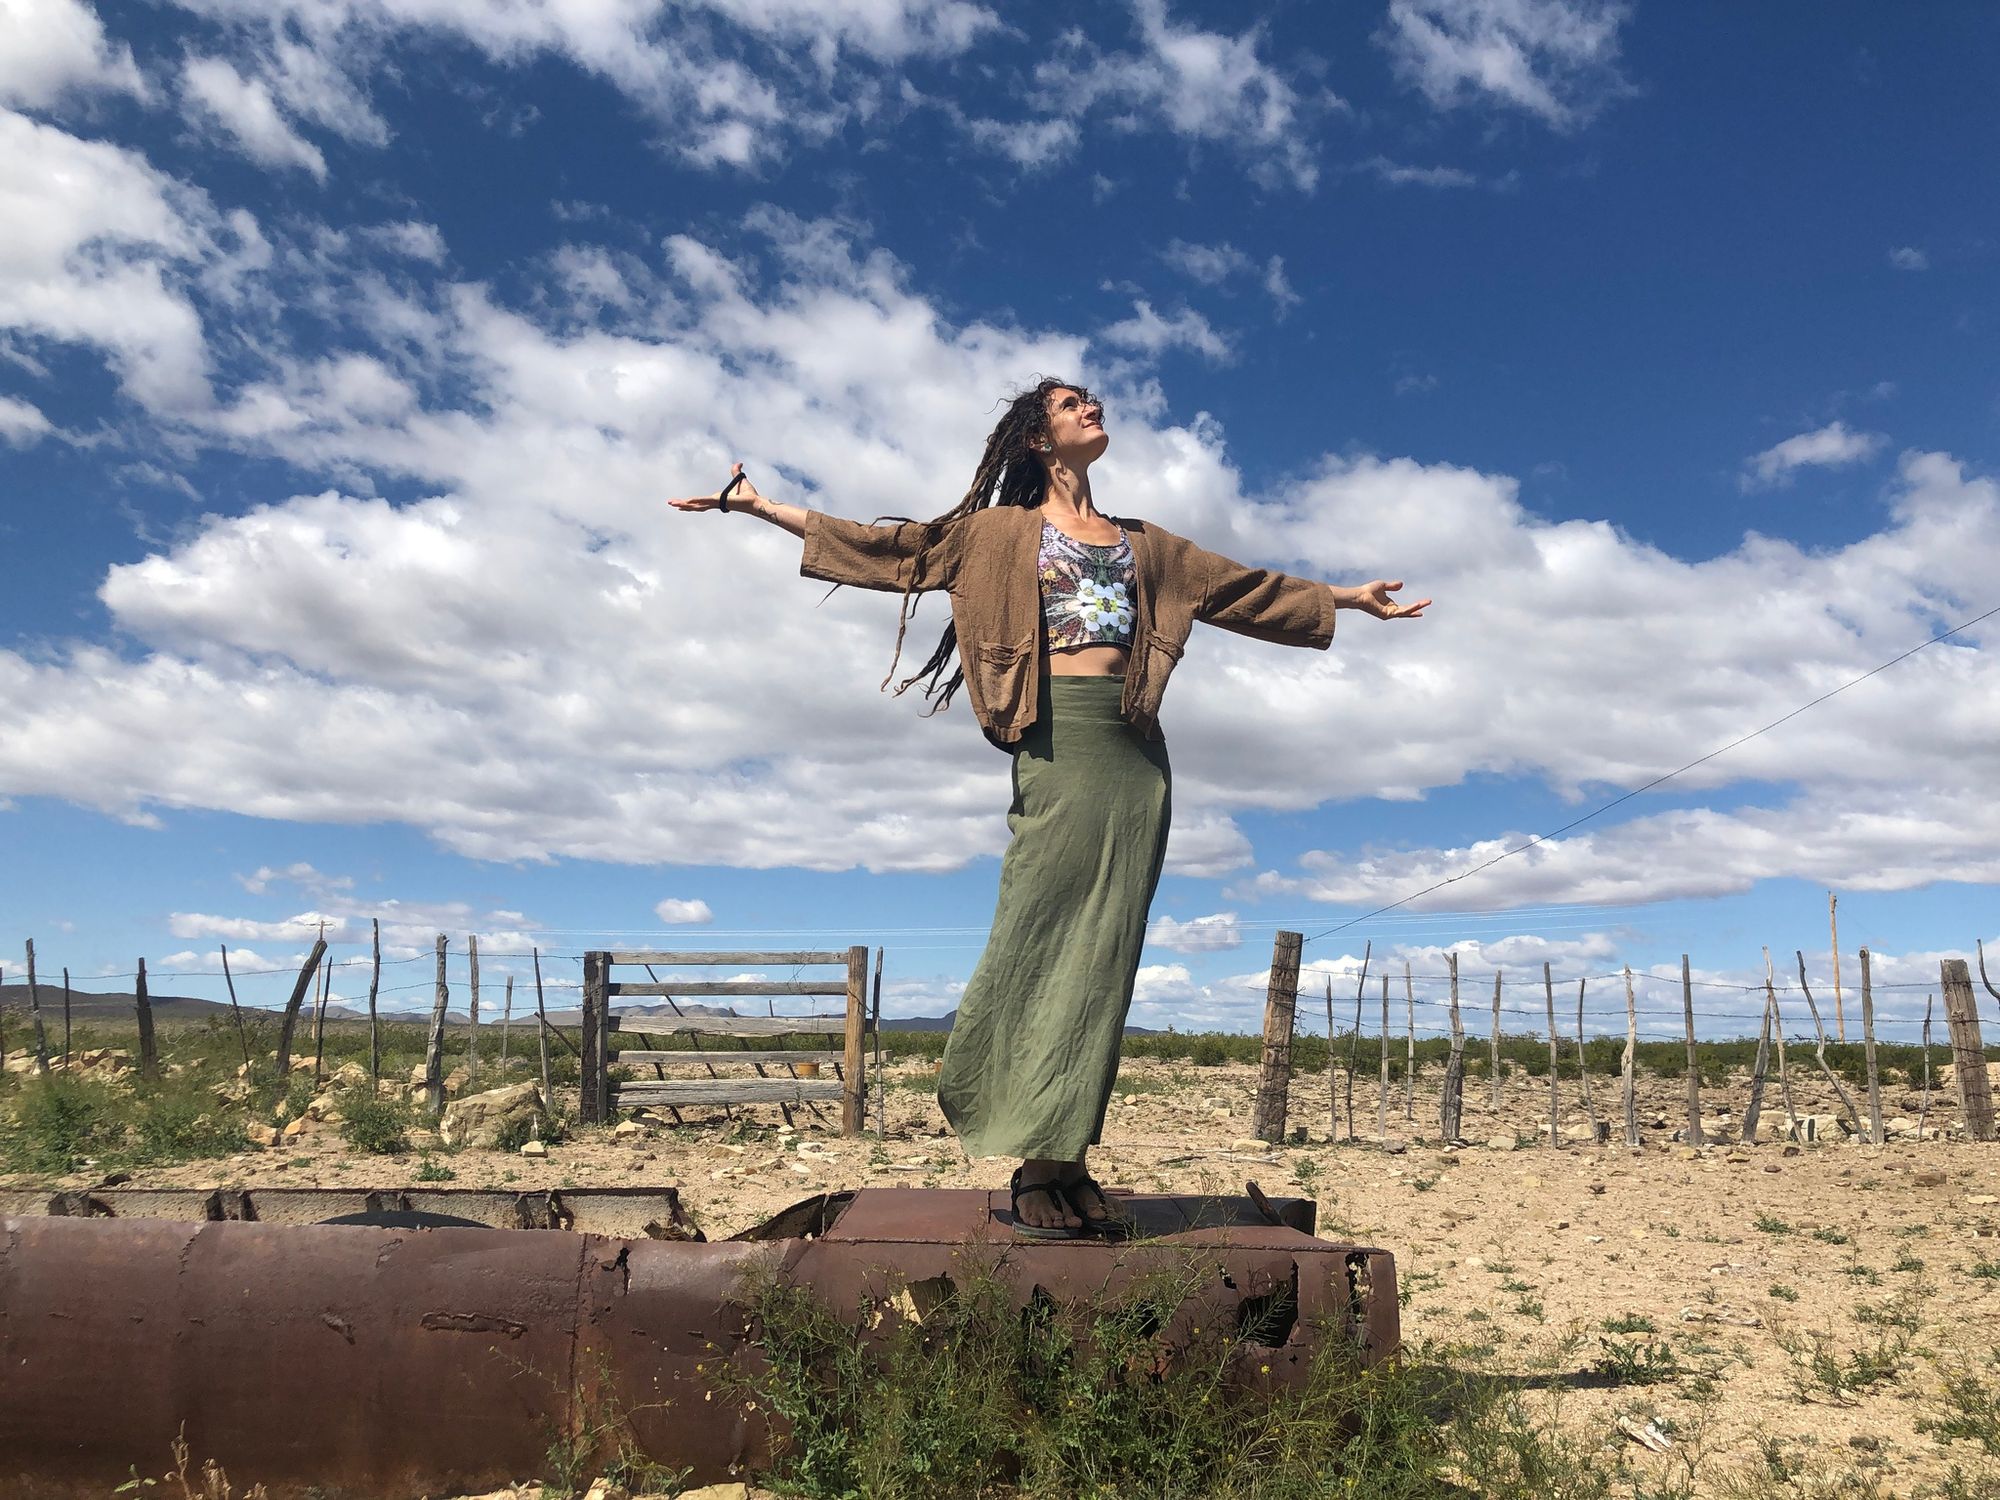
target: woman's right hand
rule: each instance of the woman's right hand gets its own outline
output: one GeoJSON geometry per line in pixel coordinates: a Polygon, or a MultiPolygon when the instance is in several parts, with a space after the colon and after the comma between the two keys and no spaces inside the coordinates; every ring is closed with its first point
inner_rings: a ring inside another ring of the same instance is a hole
{"type": "MultiPolygon", "coordinates": [[[[719,493],[709,495],[669,499],[668,504],[679,511],[697,512],[716,510],[720,505],[719,493]]],[[[752,509],[752,503],[763,498],[755,488],[753,483],[746,478],[731,494],[730,501],[732,508],[740,506],[745,509],[752,509]]],[[[731,467],[731,479],[742,473],[742,463],[734,463],[731,467]]]]}

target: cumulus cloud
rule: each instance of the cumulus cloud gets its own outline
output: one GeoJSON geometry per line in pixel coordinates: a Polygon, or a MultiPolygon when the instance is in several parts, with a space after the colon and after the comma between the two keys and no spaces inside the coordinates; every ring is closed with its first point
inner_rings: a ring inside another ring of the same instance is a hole
{"type": "Polygon", "coordinates": [[[143,97],[148,91],[128,46],[110,44],[95,11],[78,0],[8,0],[0,6],[0,105],[47,110],[71,93],[120,92],[143,97]]]}
{"type": "Polygon", "coordinates": [[[1895,269],[1907,271],[1924,271],[1930,268],[1929,255],[1921,248],[1908,246],[1891,248],[1888,256],[1889,262],[1895,269]]]}
{"type": "Polygon", "coordinates": [[[1621,30],[1632,10],[1623,0],[1391,0],[1381,37],[1401,80],[1420,90],[1435,107],[1448,108],[1485,100],[1527,112],[1553,128],[1568,130],[1587,122],[1611,101],[1632,91],[1618,69],[1621,30]]]}
{"type": "Polygon", "coordinates": [[[1795,435],[1749,458],[1740,482],[1745,490],[1789,484],[1798,469],[1806,467],[1839,467],[1868,460],[1881,450],[1887,440],[1882,435],[1851,430],[1838,420],[1816,431],[1795,435]]]}
{"type": "Polygon", "coordinates": [[[330,875],[317,870],[311,863],[300,861],[284,867],[261,866],[252,875],[237,875],[238,882],[250,894],[266,894],[274,884],[290,884],[312,893],[341,892],[353,890],[354,882],[351,877],[330,875]]]}
{"type": "Polygon", "coordinates": [[[12,447],[23,448],[32,446],[54,429],[43,411],[30,403],[6,396],[0,396],[0,440],[12,447]]]}
{"type": "Polygon", "coordinates": [[[1243,940],[1241,927],[1236,912],[1223,912],[1182,922],[1166,915],[1154,922],[1146,937],[1147,944],[1179,952],[1200,952],[1223,951],[1241,946],[1243,940]]]}
{"type": "Polygon", "coordinates": [[[706,900],[696,899],[667,898],[660,901],[655,908],[655,914],[662,923],[670,925],[705,924],[713,922],[713,913],[706,900]]]}
{"type": "Polygon", "coordinates": [[[223,58],[190,56],[183,64],[181,83],[183,95],[194,118],[219,126],[224,135],[249,158],[268,167],[299,167],[323,182],[327,169],[322,153],[296,132],[279,111],[269,86],[261,80],[247,78],[223,58]]]}
{"type": "Polygon", "coordinates": [[[1229,340],[1214,328],[1200,312],[1184,307],[1170,317],[1160,315],[1146,299],[1135,299],[1132,316],[1101,328],[1097,336],[1098,341],[1153,359],[1175,348],[1186,348],[1217,364],[1229,363],[1235,355],[1229,340]]]}

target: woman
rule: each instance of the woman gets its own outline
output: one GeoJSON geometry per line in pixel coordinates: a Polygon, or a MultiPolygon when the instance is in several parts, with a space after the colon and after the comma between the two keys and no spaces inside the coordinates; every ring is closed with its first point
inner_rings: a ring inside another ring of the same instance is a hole
{"type": "Polygon", "coordinates": [[[903,594],[896,660],[916,592],[949,590],[953,617],[923,668],[895,686],[897,694],[921,680],[936,712],[963,686],[986,737],[1013,756],[1013,797],[997,910],[986,949],[961,999],[942,1065],[938,1100],[969,1154],[1020,1157],[1011,1185],[1016,1232],[1041,1239],[1117,1233],[1121,1225],[1086,1168],[1087,1147],[1099,1141],[1168,830],[1170,770],[1156,718],[1162,694],[1196,619],[1276,643],[1327,648],[1340,607],[1384,618],[1418,618],[1430,600],[1404,605],[1390,599],[1400,580],[1344,588],[1239,565],[1143,521],[1109,518],[1095,507],[1088,471],[1108,446],[1101,404],[1078,384],[1048,379],[1016,397],[990,436],[972,485],[959,506],[932,522],[866,526],[760,496],[737,466],[718,495],[671,501],[681,511],[747,510],[805,539],[801,571],[810,578],[903,594]]]}

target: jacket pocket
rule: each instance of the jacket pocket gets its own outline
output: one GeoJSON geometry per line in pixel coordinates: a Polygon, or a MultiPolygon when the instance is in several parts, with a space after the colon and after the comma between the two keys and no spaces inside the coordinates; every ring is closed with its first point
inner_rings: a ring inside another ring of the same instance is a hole
{"type": "Polygon", "coordinates": [[[1138,678],[1130,705],[1130,717],[1142,727],[1149,728],[1156,723],[1162,697],[1168,680],[1184,651],[1183,644],[1156,630],[1147,630],[1143,637],[1143,652],[1136,663],[1138,678]]]}
{"type": "Polygon", "coordinates": [[[1033,659],[1033,639],[1019,644],[984,642],[977,646],[973,665],[981,702],[990,727],[1008,729],[1021,728],[1032,714],[1032,704],[1029,698],[1029,669],[1033,659]]]}

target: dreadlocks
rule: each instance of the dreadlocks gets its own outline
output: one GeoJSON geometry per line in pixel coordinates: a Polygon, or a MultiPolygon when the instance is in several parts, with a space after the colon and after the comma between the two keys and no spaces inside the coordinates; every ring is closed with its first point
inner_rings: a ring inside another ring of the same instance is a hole
{"type": "MultiPolygon", "coordinates": [[[[1088,404],[1096,401],[1085,388],[1073,382],[1046,377],[1013,397],[989,436],[970,488],[957,506],[937,518],[933,525],[949,525],[989,505],[1033,507],[1043,502],[1046,479],[1043,468],[1032,449],[1049,434],[1049,394],[1058,389],[1075,390],[1088,404]]],[[[955,624],[948,622],[924,666],[894,686],[893,693],[899,695],[921,680],[930,715],[946,708],[965,679],[961,662],[946,680],[943,674],[958,652],[955,624]]],[[[890,688],[913,610],[912,589],[919,570],[911,568],[912,584],[903,595],[895,653],[882,688],[890,688]]]]}

